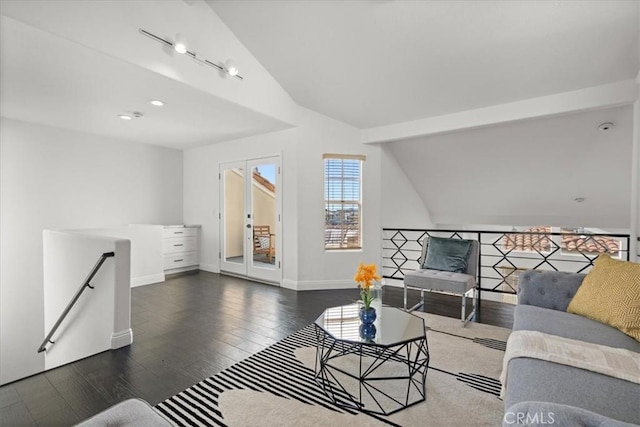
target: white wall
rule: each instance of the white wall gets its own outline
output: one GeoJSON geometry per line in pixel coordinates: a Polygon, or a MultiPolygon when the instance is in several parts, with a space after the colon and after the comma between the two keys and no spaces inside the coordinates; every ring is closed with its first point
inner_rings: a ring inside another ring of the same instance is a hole
{"type": "Polygon", "coordinates": [[[184,223],[202,224],[201,243],[200,268],[207,271],[218,272],[220,268],[219,261],[219,226],[220,200],[218,175],[220,163],[242,160],[249,158],[281,155],[283,192],[282,223],[282,241],[283,253],[281,257],[284,278],[294,280],[297,276],[297,181],[296,177],[297,165],[296,161],[297,151],[296,139],[298,130],[293,129],[284,131],[191,149],[184,152],[184,223]]]}
{"type": "MultiPolygon", "coordinates": [[[[635,205],[632,209],[632,222],[635,215],[635,224],[632,223],[632,229],[631,238],[633,241],[631,247],[635,246],[635,260],[640,263],[640,100],[636,100],[634,104],[634,125],[633,158],[635,161],[634,176],[635,174],[635,186],[632,184],[632,193],[631,198],[633,203],[635,197],[635,205]]],[[[637,86],[640,87],[640,69],[635,80],[637,86]]],[[[639,38],[638,49],[640,55],[640,31],[637,38],[639,38]]],[[[638,13],[638,19],[640,23],[640,7],[638,13]]],[[[633,255],[629,259],[634,260],[633,255]]]]}
{"type": "Polygon", "coordinates": [[[387,145],[381,145],[381,184],[382,226],[392,228],[434,228],[428,208],[418,194],[387,145]]]}
{"type": "MultiPolygon", "coordinates": [[[[632,164],[631,201],[631,222],[630,249],[631,251],[629,259],[640,262],[640,228],[640,99],[634,103],[633,112],[634,116],[633,121],[633,137],[632,164]]],[[[640,74],[639,72],[637,81],[640,82],[640,74]]]]}
{"type": "Polygon", "coordinates": [[[140,144],[109,140],[104,138],[2,118],[0,122],[0,367],[0,382],[5,382],[41,371],[44,365],[43,358],[34,351],[44,337],[42,257],[42,229],[105,228],[121,226],[131,223],[182,223],[182,152],[140,144]]]}
{"type": "Polygon", "coordinates": [[[201,268],[219,272],[218,254],[219,250],[219,198],[218,167],[219,163],[282,153],[283,209],[283,241],[282,246],[283,286],[299,290],[354,286],[352,278],[359,261],[381,263],[381,156],[379,147],[360,144],[357,129],[300,107],[298,119],[300,126],[295,129],[187,150],[184,154],[184,222],[202,224],[202,241],[201,268]],[[324,184],[323,153],[363,154],[367,157],[363,169],[363,249],[359,251],[334,251],[328,252],[324,250],[324,184]]]}
{"type": "Polygon", "coordinates": [[[299,126],[297,139],[298,151],[298,173],[297,178],[298,190],[298,276],[297,283],[282,283],[285,286],[300,290],[345,287],[355,287],[352,278],[359,261],[381,265],[381,161],[380,148],[376,146],[368,146],[360,143],[359,130],[306,109],[300,108],[299,126]],[[325,153],[357,154],[366,155],[362,173],[362,243],[363,247],[361,251],[324,251],[324,164],[321,156],[325,153]]]}

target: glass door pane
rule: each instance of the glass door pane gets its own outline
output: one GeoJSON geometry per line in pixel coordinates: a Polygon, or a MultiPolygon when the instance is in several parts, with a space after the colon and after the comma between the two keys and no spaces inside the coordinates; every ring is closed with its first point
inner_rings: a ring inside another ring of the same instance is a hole
{"type": "Polygon", "coordinates": [[[276,247],[277,211],[276,188],[276,165],[272,163],[253,165],[251,177],[251,200],[254,248],[252,256],[253,267],[271,269],[275,269],[276,247]]]}
{"type": "Polygon", "coordinates": [[[248,276],[270,281],[279,281],[280,245],[280,224],[279,213],[280,199],[279,158],[254,159],[247,162],[247,170],[251,170],[251,185],[249,202],[251,219],[253,249],[248,264],[248,276]]]}
{"type": "Polygon", "coordinates": [[[240,163],[221,165],[221,209],[222,216],[221,229],[222,243],[221,247],[222,257],[222,262],[221,269],[240,274],[246,274],[245,245],[245,231],[246,227],[245,216],[245,167],[244,162],[240,163]]]}

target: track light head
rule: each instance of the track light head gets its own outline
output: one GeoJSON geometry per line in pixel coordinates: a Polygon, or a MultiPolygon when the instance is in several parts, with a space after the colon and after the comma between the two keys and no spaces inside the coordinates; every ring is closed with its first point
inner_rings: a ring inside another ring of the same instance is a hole
{"type": "Polygon", "coordinates": [[[228,59],[225,63],[225,69],[229,75],[233,76],[237,76],[239,73],[238,67],[232,59],[228,59]]]}
{"type": "Polygon", "coordinates": [[[187,52],[186,41],[185,37],[181,34],[179,32],[176,36],[175,41],[173,46],[175,51],[179,53],[183,54],[187,52]]]}

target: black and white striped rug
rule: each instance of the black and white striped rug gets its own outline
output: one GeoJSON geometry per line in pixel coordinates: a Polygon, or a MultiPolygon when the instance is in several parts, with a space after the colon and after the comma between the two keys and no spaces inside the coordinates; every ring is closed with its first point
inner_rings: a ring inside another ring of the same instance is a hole
{"type": "MultiPolygon", "coordinates": [[[[236,411],[248,413],[224,414],[219,403],[224,392],[241,390],[260,393],[273,397],[301,403],[303,410],[310,407],[327,412],[323,416],[331,426],[331,418],[335,416],[364,416],[356,411],[335,406],[314,380],[313,362],[298,360],[295,350],[315,348],[316,338],[313,325],[309,326],[221,372],[200,382],[157,405],[156,409],[178,426],[227,426],[230,419],[240,420],[245,415],[246,425],[252,424],[250,410],[257,402],[249,401],[239,405],[236,411]]],[[[483,336],[482,332],[491,326],[477,325],[475,332],[470,328],[461,329],[457,320],[425,314],[429,326],[427,336],[431,358],[427,379],[427,401],[388,417],[372,415],[366,415],[372,424],[404,425],[411,422],[411,416],[424,417],[418,412],[425,411],[435,426],[443,405],[446,406],[447,395],[451,393],[451,406],[456,405],[458,400],[467,396],[468,405],[477,404],[482,405],[485,412],[491,407],[500,422],[502,403],[498,398],[500,392],[499,371],[508,331],[501,328],[483,336]],[[456,364],[453,351],[460,356],[461,362],[456,364]],[[483,356],[487,360],[482,361],[478,355],[483,356]],[[428,408],[431,403],[435,408],[428,408]]],[[[258,420],[262,425],[278,425],[277,420],[269,422],[264,418],[274,411],[262,409],[255,417],[263,417],[258,420]]],[[[296,426],[296,422],[282,420],[283,424],[296,426]]],[[[494,420],[494,413],[489,413],[487,420],[494,420]]],[[[473,408],[466,407],[466,412],[473,413],[473,408]]],[[[443,409],[442,416],[450,412],[443,409]]]]}

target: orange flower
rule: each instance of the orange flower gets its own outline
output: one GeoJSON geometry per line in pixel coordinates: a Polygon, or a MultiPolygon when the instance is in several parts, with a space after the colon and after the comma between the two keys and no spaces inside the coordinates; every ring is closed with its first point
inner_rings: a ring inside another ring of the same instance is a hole
{"type": "Polygon", "coordinates": [[[372,301],[375,297],[371,295],[370,290],[372,282],[381,280],[380,276],[376,274],[376,268],[375,264],[371,264],[365,265],[361,262],[360,262],[356,273],[354,279],[360,289],[360,293],[364,308],[369,309],[372,301]]]}
{"type": "Polygon", "coordinates": [[[354,277],[354,282],[358,283],[358,287],[365,290],[369,290],[370,286],[373,281],[378,281],[381,279],[379,275],[376,274],[376,267],[374,263],[366,265],[360,262],[356,273],[354,277]]]}

